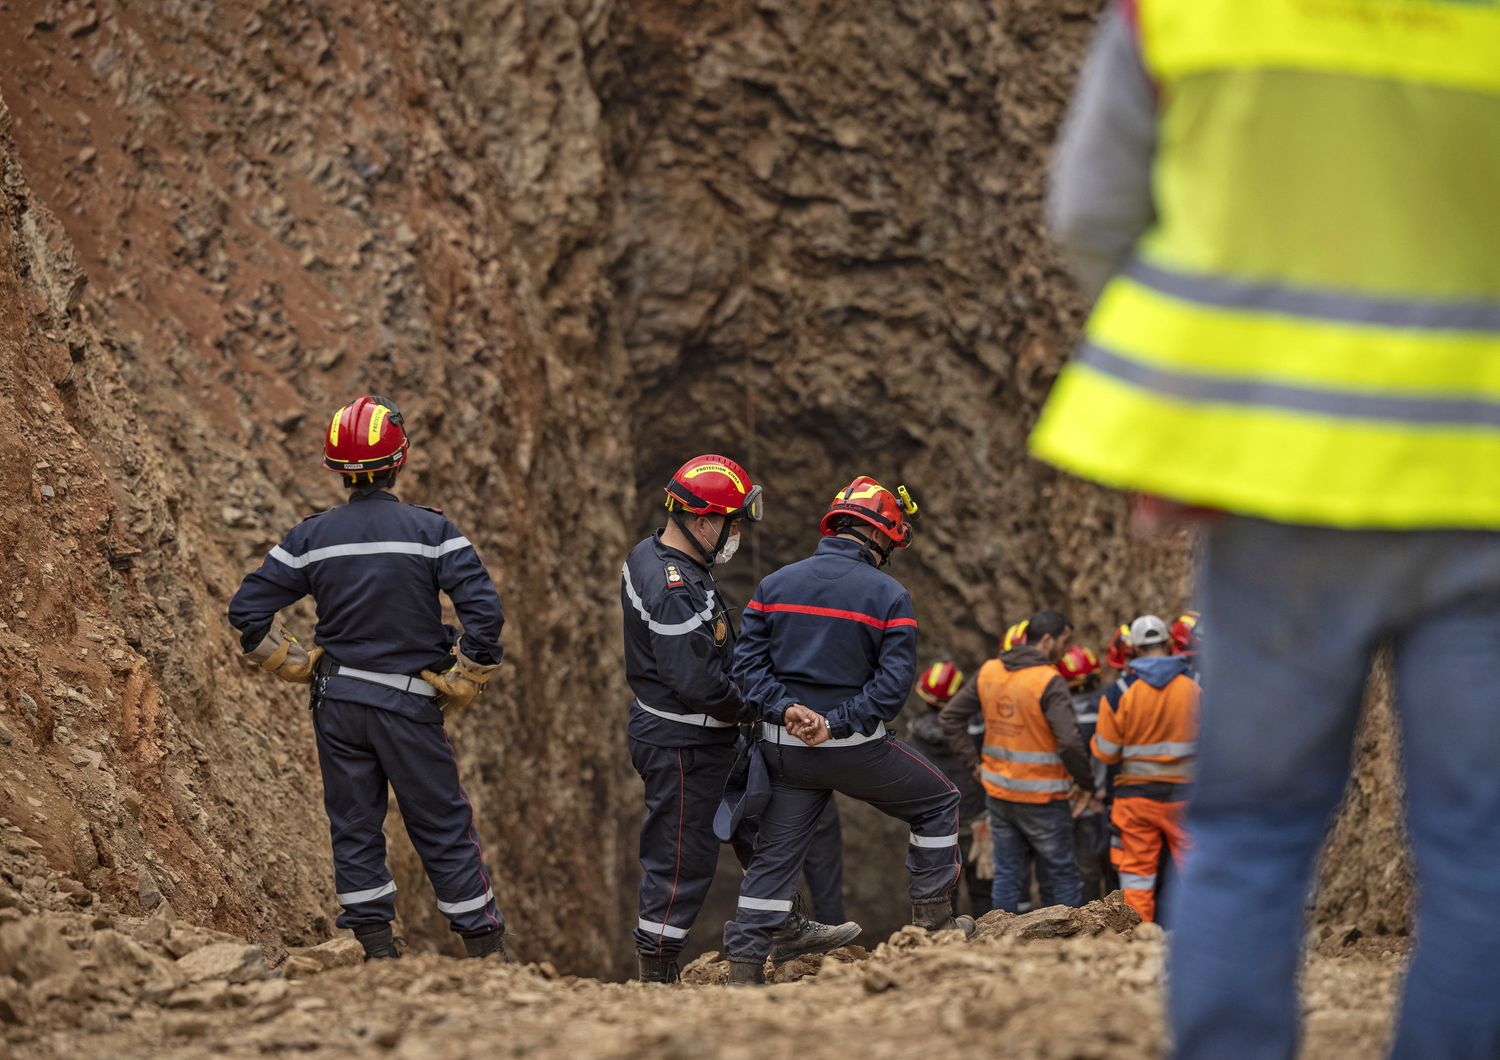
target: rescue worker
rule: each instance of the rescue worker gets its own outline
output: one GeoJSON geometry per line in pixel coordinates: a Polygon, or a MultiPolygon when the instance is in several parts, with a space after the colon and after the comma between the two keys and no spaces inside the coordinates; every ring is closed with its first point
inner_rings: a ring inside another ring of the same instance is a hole
{"type": "Polygon", "coordinates": [[[886,725],[902,710],[915,675],[917,626],[909,593],[883,569],[894,551],[910,546],[917,507],[903,486],[894,492],[863,475],[837,494],[819,525],[824,538],[813,555],[765,577],[747,606],[734,669],[746,696],[762,710],[760,753],[770,775],[770,799],[761,816],[757,846],[741,887],[736,916],[723,933],[732,984],[763,983],[763,963],[772,946],[772,933],[791,912],[793,891],[817,818],[835,790],[910,823],[907,865],[914,923],[931,931],[955,926],[972,933],[973,920],[952,917],[951,896],[961,874],[959,792],[933,765],[895,738],[886,725]]]}
{"type": "Polygon", "coordinates": [[[1073,628],[1061,613],[1044,609],[1028,619],[1024,642],[982,666],[973,685],[960,691],[942,711],[940,719],[952,749],[981,781],[986,792],[995,861],[992,907],[1014,913],[1026,897],[1025,854],[1033,853],[1042,905],[1081,905],[1082,891],[1075,855],[1070,799],[1079,794],[1095,796],[1091,765],[1066,684],[1057,668],[1073,628]],[[970,717],[981,710],[986,722],[982,762],[964,732],[970,717]]]}
{"type": "MultiPolygon", "coordinates": [[[[640,837],[641,879],[638,922],[633,935],[641,982],[672,983],[680,977],[677,960],[714,878],[720,846],[712,825],[735,755],[736,725],[755,723],[759,714],[730,677],[735,633],[727,605],[711,571],[736,555],[744,522],[759,522],[763,514],[763,491],[740,465],[722,455],[706,454],[685,462],[664,488],[667,524],[636,545],[624,562],[621,580],[626,678],[634,697],[629,709],[627,740],[633,764],[644,783],[646,810],[640,837]]],[[[829,929],[808,922],[798,913],[777,938],[777,960],[789,959],[820,943],[829,929]]],[[[743,865],[748,862],[754,831],[742,824],[729,840],[743,865]]]]}
{"type": "Polygon", "coordinates": [[[1109,280],[1089,323],[1084,351],[1062,374],[1031,443],[1040,456],[1081,476],[1160,498],[1157,513],[1203,514],[1199,601],[1215,626],[1202,651],[1206,696],[1189,824],[1195,846],[1180,885],[1170,946],[1169,1022],[1182,1057],[1290,1056],[1297,1046],[1303,909],[1328,821],[1346,788],[1364,684],[1376,651],[1393,646],[1408,826],[1419,887],[1413,952],[1393,1046],[1395,1056],[1500,1057],[1500,1002],[1491,971],[1500,936],[1500,780],[1500,717],[1493,690],[1500,685],[1500,406],[1489,370],[1500,349],[1500,4],[1430,0],[1393,3],[1208,0],[1129,0],[1104,18],[1054,161],[1053,218],[1095,292],[1109,280]]]}
{"type": "MultiPolygon", "coordinates": [[[[977,918],[990,910],[993,872],[993,853],[990,843],[983,788],[973,774],[953,752],[939,720],[941,710],[965,684],[965,676],[951,659],[932,662],[921,674],[913,692],[930,709],[912,716],[908,730],[908,743],[941,771],[961,793],[959,850],[964,866],[965,888],[971,914],[977,918]]],[[[953,913],[958,913],[956,889],[953,898],[953,913]]]]}
{"type": "Polygon", "coordinates": [[[442,910],[470,956],[510,960],[503,943],[504,924],[477,837],[472,807],[460,784],[457,760],[443,728],[446,715],[468,705],[501,663],[502,607],[494,585],[470,541],[436,509],[400,503],[391,491],[411,449],[403,419],[395,404],[381,396],[363,396],[336,411],[324,438],[324,464],[342,476],[350,501],[298,523],[242,583],[227,612],[249,661],[291,683],[312,684],[312,718],[330,825],[340,927],[352,929],[368,960],[400,957],[391,927],[397,888],[387,865],[384,833],[389,783],[442,910]],[[310,651],[284,628],[276,613],[309,594],[319,615],[310,651]],[[463,627],[462,634],[441,622],[440,592],[448,595],[463,627]]]}
{"type": "Polygon", "coordinates": [[[1201,614],[1195,610],[1187,610],[1169,625],[1173,654],[1185,657],[1189,663],[1189,674],[1201,685],[1201,676],[1198,670],[1198,657],[1201,646],[1201,614]]]}
{"type": "MultiPolygon", "coordinates": [[[[1074,827],[1075,857],[1082,886],[1083,903],[1102,898],[1105,866],[1109,846],[1103,800],[1081,799],[1074,806],[1074,827]]],[[[1101,701],[1100,682],[1101,667],[1097,656],[1086,646],[1072,646],[1059,659],[1058,668],[1067,684],[1084,746],[1089,746],[1098,722],[1101,701]]],[[[1092,763],[1093,791],[1103,792],[1106,785],[1106,765],[1096,760],[1092,763]]]]}
{"type": "Polygon", "coordinates": [[[1199,687],[1189,674],[1186,657],[1171,654],[1169,627],[1158,616],[1144,615],[1132,622],[1131,639],[1136,655],[1131,665],[1138,679],[1125,692],[1117,706],[1103,705],[1091,746],[1094,756],[1103,763],[1120,765],[1113,793],[1112,820],[1122,843],[1115,859],[1124,899],[1147,922],[1155,920],[1157,871],[1165,847],[1180,872],[1188,842],[1183,823],[1186,786],[1191,779],[1196,748],[1199,687]]]}
{"type": "MultiPolygon", "coordinates": [[[[1120,625],[1112,636],[1104,663],[1119,674],[1115,681],[1106,686],[1100,698],[1099,708],[1101,712],[1107,706],[1116,709],[1123,694],[1137,678],[1129,668],[1135,653],[1130,643],[1130,628],[1129,623],[1120,625]]],[[[1106,765],[1102,801],[1102,816],[1106,823],[1109,851],[1103,865],[1101,890],[1107,894],[1120,889],[1119,875],[1115,865],[1121,845],[1120,837],[1112,821],[1112,801],[1115,769],[1106,765]]]]}

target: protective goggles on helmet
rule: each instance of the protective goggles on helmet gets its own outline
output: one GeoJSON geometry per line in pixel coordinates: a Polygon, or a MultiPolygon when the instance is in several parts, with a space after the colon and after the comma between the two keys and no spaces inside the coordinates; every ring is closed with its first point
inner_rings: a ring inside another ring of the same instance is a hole
{"type": "Polygon", "coordinates": [[[757,484],[752,486],[746,496],[742,505],[737,509],[728,513],[728,518],[733,519],[745,518],[752,522],[760,522],[763,517],[763,487],[757,484]]]}

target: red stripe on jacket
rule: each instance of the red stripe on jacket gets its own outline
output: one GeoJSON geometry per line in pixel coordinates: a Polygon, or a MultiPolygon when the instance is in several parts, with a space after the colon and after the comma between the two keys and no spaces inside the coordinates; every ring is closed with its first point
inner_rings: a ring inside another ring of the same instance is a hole
{"type": "Polygon", "coordinates": [[[902,627],[918,627],[917,619],[910,617],[900,617],[889,619],[882,619],[856,611],[797,604],[765,604],[752,598],[746,605],[748,609],[764,613],[790,613],[832,618],[859,622],[881,630],[902,627]]]}

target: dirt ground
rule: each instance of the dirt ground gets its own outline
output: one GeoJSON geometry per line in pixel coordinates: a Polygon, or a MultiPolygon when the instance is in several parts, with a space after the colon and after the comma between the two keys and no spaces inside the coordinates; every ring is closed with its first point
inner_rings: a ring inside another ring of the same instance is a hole
{"type": "MultiPolygon", "coordinates": [[[[359,966],[357,944],[344,939],[293,954],[277,969],[267,969],[257,949],[157,917],[100,928],[83,916],[16,919],[0,924],[0,970],[29,960],[30,1000],[0,997],[0,1008],[32,1003],[31,1019],[2,1039],[15,1058],[257,1056],[279,1054],[448,1060],[471,1056],[722,1057],[880,1058],[1001,1052],[1010,1057],[1130,1059],[1161,1056],[1164,1046],[1162,1007],[1163,937],[1157,925],[1139,925],[1115,896],[1080,910],[1048,909],[1018,917],[992,912],[973,941],[903,929],[868,953],[857,946],[777,968],[765,990],[723,987],[724,966],[707,955],[686,970],[684,984],[664,988],[562,976],[547,964],[512,967],[429,956],[359,966]]],[[[1374,944],[1337,944],[1333,955],[1311,952],[1305,971],[1306,1057],[1370,1057],[1382,1052],[1401,965],[1400,951],[1374,944]]]]}

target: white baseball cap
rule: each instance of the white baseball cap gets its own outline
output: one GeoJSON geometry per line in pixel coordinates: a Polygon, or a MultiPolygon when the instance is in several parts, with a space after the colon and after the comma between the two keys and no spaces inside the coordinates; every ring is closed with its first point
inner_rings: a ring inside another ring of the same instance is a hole
{"type": "Polygon", "coordinates": [[[1147,614],[1139,617],[1132,622],[1130,629],[1130,642],[1133,647],[1140,648],[1169,642],[1170,638],[1168,626],[1159,616],[1147,614]]]}

